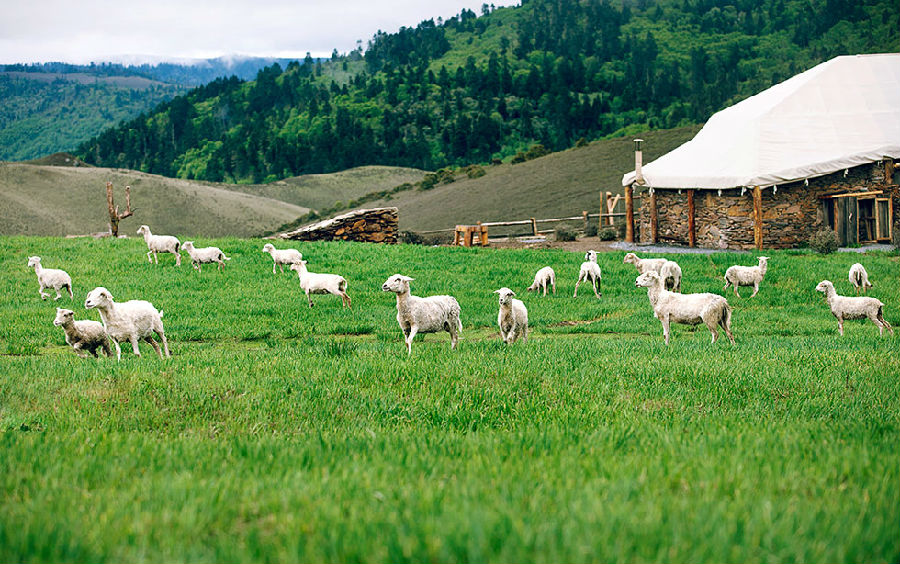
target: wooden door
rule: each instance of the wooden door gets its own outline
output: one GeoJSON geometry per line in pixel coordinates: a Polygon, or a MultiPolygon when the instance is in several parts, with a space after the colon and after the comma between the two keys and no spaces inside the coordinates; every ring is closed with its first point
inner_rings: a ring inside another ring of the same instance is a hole
{"type": "Polygon", "coordinates": [[[841,247],[854,245],[858,244],[859,236],[858,211],[857,197],[842,197],[840,198],[835,198],[836,216],[836,230],[841,247]]]}
{"type": "Polygon", "coordinates": [[[890,198],[876,198],[875,214],[876,226],[876,237],[878,241],[891,241],[892,211],[892,203],[890,198]]]}

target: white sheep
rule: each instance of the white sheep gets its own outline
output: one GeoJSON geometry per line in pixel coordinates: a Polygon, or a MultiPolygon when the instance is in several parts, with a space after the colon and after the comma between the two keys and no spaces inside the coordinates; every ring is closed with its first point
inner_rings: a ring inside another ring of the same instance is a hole
{"type": "Polygon", "coordinates": [[[494,292],[498,294],[499,307],[498,322],[501,338],[506,344],[512,344],[520,337],[527,343],[528,317],[527,309],[522,301],[513,297],[516,295],[511,289],[504,287],[494,292]]]}
{"type": "Polygon", "coordinates": [[[585,260],[581,265],[578,279],[575,286],[573,297],[577,297],[577,291],[580,283],[590,281],[595,295],[599,299],[603,294],[597,290],[601,283],[601,270],[598,264],[596,251],[590,249],[585,255],[585,260]]]}
{"type": "Polygon", "coordinates": [[[181,244],[179,240],[174,236],[162,235],[152,235],[150,228],[146,225],[141,225],[136,234],[142,235],[149,250],[147,254],[148,260],[151,264],[154,263],[158,264],[157,253],[171,253],[175,255],[176,259],[176,266],[180,266],[181,262],[181,256],[179,251],[181,244]]]}
{"type": "Polygon", "coordinates": [[[535,275],[533,284],[527,288],[527,291],[533,291],[543,289],[543,295],[546,297],[548,286],[552,287],[553,294],[556,294],[555,273],[553,269],[549,266],[545,266],[537,271],[535,275]]]}
{"type": "Polygon", "coordinates": [[[870,319],[878,328],[881,336],[885,327],[893,334],[892,326],[883,318],[883,302],[873,297],[851,297],[841,296],[837,294],[832,283],[828,280],[824,280],[816,286],[816,290],[823,293],[832,313],[838,321],[839,333],[843,337],[843,320],[848,319],[870,319]]]}
{"type": "Polygon", "coordinates": [[[33,267],[39,282],[39,292],[42,300],[46,300],[49,295],[44,293],[44,289],[53,289],[56,293],[55,301],[61,298],[60,288],[66,288],[70,296],[70,299],[74,299],[72,288],[72,281],[70,276],[65,271],[57,269],[44,269],[41,264],[41,257],[37,256],[31,256],[28,260],[28,267],[33,267]]]}
{"type": "Polygon", "coordinates": [[[873,286],[871,282],[869,281],[867,272],[863,265],[859,263],[855,263],[850,267],[849,274],[849,280],[856,290],[856,295],[859,295],[860,289],[861,287],[863,293],[867,294],[867,289],[873,286]]]}
{"type": "Polygon", "coordinates": [[[675,261],[667,260],[663,264],[659,272],[661,278],[665,284],[665,288],[674,292],[681,292],[682,271],[679,265],[675,261]]]}
{"type": "Polygon", "coordinates": [[[207,263],[218,263],[218,270],[224,268],[224,261],[232,260],[223,253],[218,247],[213,247],[195,248],[193,241],[187,241],[182,244],[181,248],[188,253],[191,259],[192,266],[200,272],[202,272],[202,264],[207,263]]]}
{"type": "Polygon", "coordinates": [[[263,248],[263,252],[270,254],[273,260],[273,274],[276,274],[276,265],[279,269],[279,271],[283,273],[283,264],[291,265],[302,260],[302,255],[297,249],[291,249],[277,250],[272,243],[266,243],[263,248]]]}
{"type": "Polygon", "coordinates": [[[644,259],[640,258],[634,253],[626,253],[622,263],[630,263],[635,266],[639,274],[642,274],[649,271],[660,273],[663,266],[668,260],[664,258],[650,258],[644,259]]]}
{"type": "Polygon", "coordinates": [[[57,314],[53,322],[55,326],[63,327],[66,343],[72,347],[77,355],[83,358],[87,358],[87,354],[80,352],[85,351],[91,353],[94,357],[98,357],[97,349],[101,348],[108,358],[112,352],[106,332],[102,324],[98,322],[89,320],[74,320],[74,310],[57,308],[57,314]]]}
{"type": "Polygon", "coordinates": [[[648,296],[654,311],[654,316],[661,321],[663,327],[665,344],[669,343],[671,322],[694,325],[704,322],[712,334],[712,343],[718,339],[717,325],[722,328],[730,340],[734,345],[734,340],[730,327],[732,310],[724,297],[712,293],[684,294],[671,292],[665,289],[663,281],[656,272],[648,271],[637,277],[634,284],[639,287],[644,287],[648,289],[648,296]]]}
{"type": "Polygon", "coordinates": [[[408,353],[411,354],[411,345],[416,333],[432,333],[444,331],[450,333],[451,343],[451,350],[455,349],[459,334],[462,330],[462,324],[460,318],[461,309],[456,299],[447,295],[432,296],[423,298],[410,294],[409,282],[415,279],[399,274],[395,274],[387,279],[382,286],[382,291],[396,293],[397,320],[404,334],[408,353]]]}
{"type": "Polygon", "coordinates": [[[724,277],[725,282],[724,291],[731,285],[736,296],[740,297],[738,290],[739,286],[753,286],[754,290],[750,297],[754,297],[758,292],[759,286],[765,275],[767,270],[767,261],[769,257],[761,256],[758,259],[758,266],[751,267],[736,265],[732,266],[727,269],[724,277]]]}
{"type": "Polygon", "coordinates": [[[307,261],[302,260],[291,264],[290,269],[297,272],[301,287],[304,291],[308,300],[309,307],[313,307],[313,302],[311,301],[310,294],[332,294],[342,297],[342,306],[351,307],[351,300],[349,296],[346,292],[347,286],[347,281],[342,276],[333,274],[313,273],[308,271],[306,267],[307,261]]]}
{"type": "Polygon", "coordinates": [[[120,342],[129,341],[136,356],[141,356],[138,344],[139,339],[143,339],[151,345],[160,357],[163,357],[159,347],[152,337],[154,331],[161,339],[166,358],[170,356],[162,322],[163,311],[158,311],[150,302],[141,300],[133,300],[121,303],[114,302],[111,293],[104,287],[97,287],[88,294],[85,301],[85,308],[90,309],[96,308],[99,312],[107,335],[111,338],[116,350],[117,360],[121,360],[121,353],[120,342]]]}

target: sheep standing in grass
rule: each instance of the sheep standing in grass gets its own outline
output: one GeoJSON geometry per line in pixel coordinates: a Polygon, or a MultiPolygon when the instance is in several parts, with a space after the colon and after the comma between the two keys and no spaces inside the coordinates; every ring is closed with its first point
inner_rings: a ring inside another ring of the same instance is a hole
{"type": "Polygon", "coordinates": [[[61,298],[60,288],[66,288],[70,296],[70,299],[74,299],[72,288],[72,282],[71,278],[65,271],[57,269],[44,269],[41,264],[41,257],[37,256],[31,256],[28,260],[28,267],[33,267],[39,282],[39,292],[42,300],[46,300],[49,295],[44,293],[44,289],[53,289],[56,293],[55,301],[61,298]]]}
{"type": "Polygon", "coordinates": [[[147,225],[141,225],[136,234],[142,235],[149,249],[147,256],[149,262],[158,264],[157,253],[171,253],[175,255],[176,259],[176,266],[180,266],[181,262],[181,256],[179,251],[181,246],[180,242],[175,236],[161,235],[153,235],[147,225]]]}
{"type": "Polygon", "coordinates": [[[861,287],[863,294],[867,294],[867,289],[873,286],[869,281],[867,272],[861,263],[855,263],[850,267],[849,276],[849,280],[856,290],[856,294],[858,297],[861,287]]]}
{"type": "Polygon", "coordinates": [[[266,243],[263,248],[263,252],[270,254],[273,260],[273,274],[276,274],[276,265],[279,269],[279,271],[283,273],[283,265],[291,265],[302,260],[302,255],[297,249],[290,249],[278,250],[270,243],[266,243]]]}
{"type": "Polygon", "coordinates": [[[311,301],[310,294],[332,294],[342,297],[342,306],[351,307],[351,300],[349,296],[346,292],[347,286],[347,281],[341,276],[333,274],[312,273],[308,271],[306,267],[307,261],[302,260],[291,264],[290,269],[297,272],[301,287],[304,291],[308,300],[309,307],[313,307],[313,302],[311,301]]]}
{"type": "Polygon", "coordinates": [[[823,293],[832,313],[838,321],[839,333],[843,337],[843,320],[848,319],[870,319],[879,329],[879,334],[882,335],[885,327],[893,334],[892,326],[883,318],[883,302],[873,297],[851,297],[841,296],[837,294],[832,283],[826,279],[816,286],[816,290],[823,293]]]}
{"type": "Polygon", "coordinates": [[[141,300],[133,300],[121,303],[114,302],[111,294],[105,287],[97,287],[88,294],[85,301],[85,308],[90,309],[96,308],[99,312],[107,335],[111,338],[116,350],[117,360],[121,360],[121,351],[120,342],[129,341],[136,356],[141,357],[138,342],[141,338],[151,345],[160,357],[163,357],[159,346],[153,339],[151,335],[155,332],[161,339],[166,358],[170,356],[162,322],[163,311],[158,311],[150,302],[141,300]]]}
{"type": "Polygon", "coordinates": [[[89,320],[74,320],[74,310],[57,308],[57,314],[53,322],[54,326],[60,326],[64,329],[66,343],[72,347],[77,355],[83,358],[87,358],[87,354],[80,352],[85,351],[91,353],[94,357],[98,357],[97,349],[101,348],[108,358],[112,352],[106,332],[102,324],[98,322],[89,320]]]}
{"type": "Polygon", "coordinates": [[[660,269],[659,273],[661,278],[664,282],[666,289],[675,292],[681,292],[682,271],[679,265],[675,262],[667,259],[660,269]]]}
{"type": "Polygon", "coordinates": [[[623,259],[623,263],[629,263],[635,266],[639,274],[642,274],[651,271],[659,273],[666,262],[669,262],[664,258],[653,258],[641,259],[634,253],[627,253],[623,259]]]}
{"type": "Polygon", "coordinates": [[[548,286],[552,287],[553,294],[556,294],[555,276],[555,272],[549,265],[538,270],[535,275],[533,284],[527,288],[527,291],[535,291],[543,288],[543,295],[546,297],[548,286]]]}
{"type": "Polygon", "coordinates": [[[397,320],[404,334],[408,353],[411,354],[411,345],[416,333],[432,333],[444,331],[450,333],[451,343],[451,350],[455,349],[462,326],[460,318],[461,309],[456,299],[447,295],[441,295],[422,298],[410,294],[409,282],[415,279],[399,274],[395,274],[387,279],[382,286],[382,291],[396,293],[397,320]]]}
{"type": "Polygon", "coordinates": [[[585,261],[581,265],[578,279],[576,283],[573,298],[577,296],[578,287],[580,283],[590,281],[595,295],[599,300],[603,293],[598,291],[601,282],[601,270],[598,264],[596,251],[590,249],[585,255],[585,261]]]}
{"type": "Polygon", "coordinates": [[[724,297],[712,293],[684,294],[671,292],[665,289],[664,282],[656,272],[649,271],[642,274],[635,279],[635,286],[648,288],[648,296],[654,311],[654,315],[662,324],[666,346],[670,341],[670,322],[694,325],[705,323],[712,335],[712,343],[716,341],[718,337],[717,325],[724,330],[730,341],[734,344],[734,339],[730,329],[731,319],[731,308],[724,297]]]}
{"type": "Polygon", "coordinates": [[[750,297],[754,297],[758,292],[759,286],[765,275],[767,270],[767,261],[769,257],[761,256],[758,259],[758,266],[751,267],[736,265],[729,267],[726,271],[724,278],[726,283],[723,290],[727,289],[730,284],[733,287],[735,295],[739,297],[738,286],[753,286],[754,290],[750,297]]]}
{"type": "Polygon", "coordinates": [[[499,295],[499,305],[498,324],[500,328],[501,339],[507,344],[512,344],[521,337],[527,343],[528,316],[527,309],[522,301],[514,298],[516,294],[509,288],[504,287],[494,291],[499,295]]]}
{"type": "Polygon", "coordinates": [[[202,263],[218,263],[218,270],[224,268],[224,261],[232,260],[223,253],[219,248],[215,247],[195,248],[193,241],[187,241],[182,244],[182,249],[188,253],[191,259],[191,264],[198,272],[202,272],[202,263]]]}

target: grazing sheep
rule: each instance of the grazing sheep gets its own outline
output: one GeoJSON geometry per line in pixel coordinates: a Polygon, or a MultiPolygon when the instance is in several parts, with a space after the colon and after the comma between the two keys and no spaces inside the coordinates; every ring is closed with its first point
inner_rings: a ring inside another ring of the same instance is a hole
{"type": "Polygon", "coordinates": [[[176,259],[176,266],[180,266],[181,262],[181,256],[179,252],[181,244],[177,238],[173,236],[161,235],[153,235],[147,225],[141,225],[136,234],[142,235],[149,250],[147,254],[148,260],[151,264],[154,263],[158,264],[157,253],[171,253],[175,255],[176,259]]]}
{"type": "Polygon", "coordinates": [[[291,265],[302,260],[302,255],[297,249],[291,249],[277,250],[272,243],[266,243],[263,248],[263,252],[270,254],[273,260],[273,274],[276,274],[276,266],[278,266],[279,271],[283,273],[283,264],[291,265]]]}
{"type": "Polygon", "coordinates": [[[629,263],[634,264],[639,274],[642,274],[649,271],[660,273],[663,266],[668,260],[664,258],[653,258],[641,259],[634,253],[627,253],[623,259],[623,263],[629,263]]]}
{"type": "Polygon", "coordinates": [[[522,301],[512,297],[516,295],[510,288],[504,287],[495,291],[499,296],[499,305],[498,324],[500,328],[501,339],[507,344],[512,344],[522,336],[523,342],[527,342],[528,317],[527,309],[522,301]]]}
{"type": "Polygon", "coordinates": [[[187,241],[182,244],[182,249],[188,253],[191,259],[192,266],[200,272],[202,272],[202,263],[218,263],[218,269],[224,268],[224,261],[232,259],[224,254],[219,248],[215,247],[195,248],[193,241],[187,241]]]}
{"type": "Polygon", "coordinates": [[[307,261],[302,260],[292,264],[289,269],[297,272],[301,287],[304,291],[308,300],[309,307],[313,307],[313,302],[311,301],[310,294],[332,294],[342,297],[342,306],[351,307],[351,300],[349,296],[346,292],[347,282],[342,276],[331,274],[313,273],[308,271],[306,267],[307,261]]]}
{"type": "Polygon", "coordinates": [[[141,356],[138,344],[139,339],[143,339],[151,345],[161,358],[162,354],[157,343],[153,339],[151,335],[155,332],[161,339],[166,358],[170,356],[162,322],[163,311],[158,311],[150,302],[141,300],[133,300],[121,303],[114,302],[111,293],[104,287],[97,287],[88,294],[85,301],[85,308],[90,309],[96,308],[99,312],[107,335],[111,338],[116,350],[117,360],[121,360],[121,353],[120,342],[129,341],[136,356],[141,356]]]}
{"type": "Polygon", "coordinates": [[[704,322],[712,334],[712,343],[716,341],[718,337],[717,325],[723,329],[733,345],[734,339],[730,329],[731,319],[731,308],[724,297],[710,293],[688,294],[682,294],[671,292],[665,289],[663,281],[657,273],[652,271],[641,274],[635,281],[635,286],[648,288],[648,296],[654,311],[654,316],[661,321],[663,327],[665,344],[669,343],[671,322],[694,325],[704,322]]]}
{"type": "Polygon", "coordinates": [[[461,309],[456,299],[447,295],[441,295],[422,298],[410,294],[409,282],[415,279],[399,274],[395,274],[387,279],[382,286],[382,291],[396,293],[397,314],[396,318],[405,337],[408,354],[411,354],[411,345],[416,333],[432,333],[444,331],[450,333],[451,343],[451,350],[455,349],[459,334],[462,330],[462,324],[460,318],[461,309]]]}
{"type": "Polygon", "coordinates": [[[533,284],[527,288],[527,291],[533,291],[543,288],[543,295],[547,296],[547,287],[551,285],[554,296],[556,293],[555,276],[555,272],[550,266],[546,266],[537,271],[535,275],[533,284]]]}
{"type": "Polygon", "coordinates": [[[54,326],[60,326],[64,329],[66,343],[71,346],[79,357],[87,358],[87,354],[80,352],[85,350],[98,358],[97,348],[101,348],[108,358],[112,352],[106,332],[102,324],[98,322],[89,320],[74,321],[74,310],[57,308],[57,314],[53,322],[54,326]]]}
{"type": "Polygon", "coordinates": [[[737,265],[732,266],[727,269],[724,278],[726,283],[723,290],[727,289],[730,284],[733,287],[735,295],[739,297],[738,286],[753,286],[754,290],[750,297],[754,297],[758,292],[759,286],[765,275],[767,270],[767,261],[769,257],[761,256],[758,259],[758,265],[753,267],[749,267],[737,265]]]}
{"type": "Polygon", "coordinates": [[[679,265],[675,262],[667,259],[659,271],[660,277],[664,282],[666,289],[675,292],[681,292],[681,287],[682,271],[679,265]]]}
{"type": "Polygon", "coordinates": [[[602,292],[598,292],[598,288],[601,283],[601,270],[597,261],[597,253],[593,250],[589,250],[585,255],[585,261],[581,265],[578,280],[576,283],[573,298],[577,296],[577,291],[580,283],[590,281],[595,294],[598,299],[602,296],[602,292]]]}
{"type": "Polygon", "coordinates": [[[851,297],[841,296],[837,294],[832,283],[826,279],[816,286],[816,291],[823,292],[832,313],[838,321],[839,334],[843,337],[843,320],[848,319],[870,319],[879,329],[879,334],[882,335],[885,327],[893,334],[892,326],[883,318],[883,302],[873,297],[851,297]]]}
{"type": "Polygon", "coordinates": [[[864,294],[867,294],[867,289],[873,286],[869,280],[867,272],[861,263],[855,263],[850,267],[849,276],[849,280],[856,290],[856,294],[858,297],[861,287],[864,294]]]}
{"type": "Polygon", "coordinates": [[[57,269],[44,269],[41,264],[41,257],[37,256],[31,256],[28,260],[28,267],[33,267],[37,276],[40,285],[39,292],[42,300],[46,300],[49,295],[44,293],[44,289],[53,289],[56,293],[54,300],[58,300],[61,296],[60,289],[65,287],[70,295],[70,299],[74,299],[71,278],[65,271],[57,269]]]}

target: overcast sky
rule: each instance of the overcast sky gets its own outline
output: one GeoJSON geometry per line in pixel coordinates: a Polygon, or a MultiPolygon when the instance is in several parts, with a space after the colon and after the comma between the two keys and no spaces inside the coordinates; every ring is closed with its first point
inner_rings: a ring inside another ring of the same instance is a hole
{"type": "MultiPolygon", "coordinates": [[[[448,18],[467,8],[480,14],[483,0],[149,0],[4,0],[0,16],[0,63],[60,61],[79,63],[116,60],[136,61],[183,58],[208,58],[233,54],[288,57],[303,57],[307,51],[316,56],[329,56],[334,48],[343,53],[352,50],[360,39],[364,45],[377,31],[394,32],[402,26],[411,27],[426,19],[448,18]]],[[[515,0],[490,1],[497,7],[518,4],[515,0]]]]}

